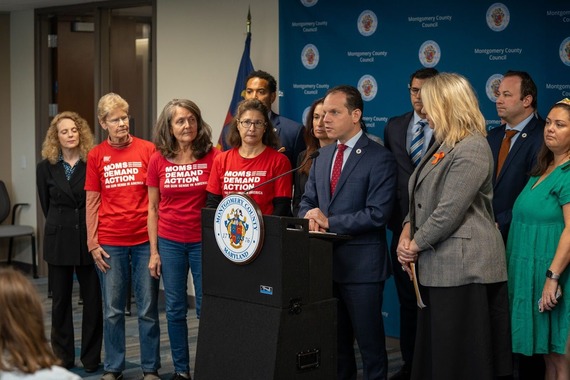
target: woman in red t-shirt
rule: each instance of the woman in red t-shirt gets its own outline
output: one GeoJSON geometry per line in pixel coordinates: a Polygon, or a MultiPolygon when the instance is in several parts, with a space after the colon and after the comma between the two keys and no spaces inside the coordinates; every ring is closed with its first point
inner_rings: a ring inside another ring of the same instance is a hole
{"type": "Polygon", "coordinates": [[[97,268],[102,291],[104,324],[103,336],[105,352],[103,380],[121,380],[125,366],[125,307],[128,296],[128,286],[132,284],[132,289],[137,306],[140,348],[140,361],[145,380],[159,380],[158,370],[160,366],[160,328],[158,316],[158,297],[159,281],[151,277],[148,268],[150,249],[147,229],[148,195],[146,181],[149,160],[155,150],[154,144],[131,135],[129,131],[129,104],[119,94],[109,93],[99,99],[97,113],[99,123],[109,136],[89,152],[85,179],[86,203],[87,244],[97,268]]]}
{"type": "Polygon", "coordinates": [[[151,275],[157,279],[162,275],[165,293],[167,325],[175,374],[174,379],[188,379],[190,375],[187,318],[187,280],[189,268],[191,269],[195,293],[196,313],[199,319],[202,295],[201,247],[201,209],[206,205],[206,186],[214,158],[220,152],[212,147],[210,126],[202,119],[200,108],[193,102],[185,99],[173,99],[165,106],[155,126],[155,143],[157,150],[150,160],[147,178],[149,200],[148,221],[148,229],[151,253],[149,268],[151,275]]]}
{"type": "Polygon", "coordinates": [[[291,173],[261,186],[257,186],[290,170],[291,166],[287,157],[275,149],[280,145],[279,140],[269,119],[268,110],[258,99],[243,100],[238,106],[237,115],[231,124],[227,139],[229,144],[234,148],[220,154],[214,161],[207,188],[208,194],[207,207],[216,207],[224,197],[231,193],[243,193],[247,191],[249,196],[258,204],[263,214],[287,216],[291,215],[292,179],[291,173]]]}

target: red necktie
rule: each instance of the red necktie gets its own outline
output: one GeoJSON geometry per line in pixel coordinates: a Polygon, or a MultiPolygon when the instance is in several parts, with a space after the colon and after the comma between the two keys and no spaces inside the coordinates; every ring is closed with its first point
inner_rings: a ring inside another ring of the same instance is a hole
{"type": "Polygon", "coordinates": [[[336,154],[333,166],[330,185],[331,195],[335,193],[334,192],[340,176],[342,168],[344,151],[346,150],[347,146],[343,144],[338,144],[337,147],[337,154],[336,154]]]}
{"type": "Polygon", "coordinates": [[[498,177],[510,149],[511,141],[514,136],[519,131],[515,130],[505,130],[505,136],[502,142],[499,153],[498,158],[496,176],[498,177]]]}

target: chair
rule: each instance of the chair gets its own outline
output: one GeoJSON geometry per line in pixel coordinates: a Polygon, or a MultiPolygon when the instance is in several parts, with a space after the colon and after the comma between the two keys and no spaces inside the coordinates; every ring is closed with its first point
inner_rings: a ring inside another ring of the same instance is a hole
{"type": "MultiPolygon", "coordinates": [[[[33,275],[34,278],[38,278],[36,258],[36,246],[34,229],[32,226],[15,224],[16,215],[20,207],[29,206],[29,203],[16,203],[12,209],[12,220],[10,225],[0,225],[0,238],[10,238],[8,257],[8,264],[11,264],[12,258],[13,237],[19,237],[30,236],[31,240],[33,275]]],[[[0,180],[0,224],[10,215],[10,210],[11,204],[8,192],[4,182],[0,180]]]]}

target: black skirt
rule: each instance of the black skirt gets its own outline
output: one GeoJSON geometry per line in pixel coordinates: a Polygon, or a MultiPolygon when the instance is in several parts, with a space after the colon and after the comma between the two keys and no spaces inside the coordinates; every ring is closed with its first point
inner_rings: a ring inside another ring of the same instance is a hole
{"type": "Polygon", "coordinates": [[[490,380],[498,376],[506,376],[512,374],[512,358],[510,320],[507,282],[491,284],[472,284],[455,287],[420,287],[423,300],[427,307],[419,310],[412,376],[413,380],[450,380],[454,379],[469,380],[490,380]]]}

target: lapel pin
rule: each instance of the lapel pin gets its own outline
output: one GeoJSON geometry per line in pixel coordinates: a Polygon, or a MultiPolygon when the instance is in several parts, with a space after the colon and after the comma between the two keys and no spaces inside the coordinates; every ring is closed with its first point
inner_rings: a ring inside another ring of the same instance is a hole
{"type": "Polygon", "coordinates": [[[527,133],[523,133],[521,136],[522,138],[526,138],[527,137],[527,133]]]}
{"type": "Polygon", "coordinates": [[[362,153],[362,151],[360,148],[356,150],[356,154],[358,154],[358,155],[362,153]]]}

